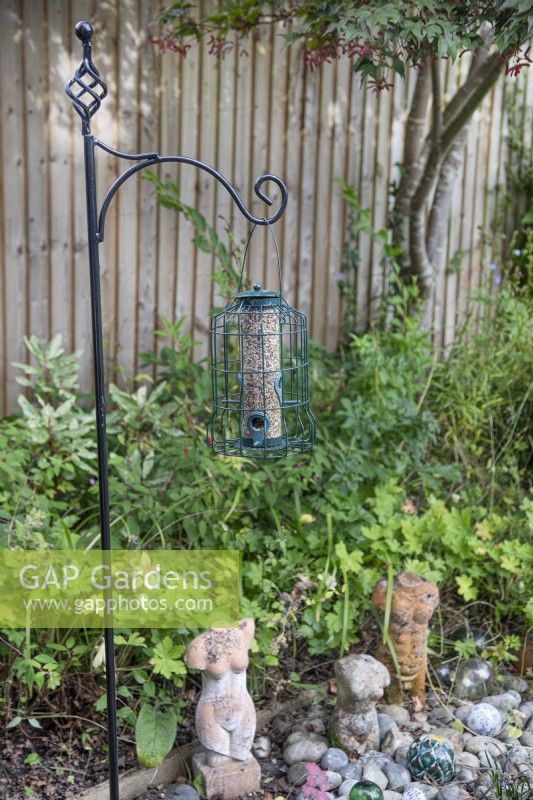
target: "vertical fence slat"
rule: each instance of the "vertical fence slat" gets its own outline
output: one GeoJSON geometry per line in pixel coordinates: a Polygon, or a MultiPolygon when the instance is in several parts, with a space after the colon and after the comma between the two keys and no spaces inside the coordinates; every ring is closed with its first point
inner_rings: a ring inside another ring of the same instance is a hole
{"type": "Polygon", "coordinates": [[[284,221],[283,236],[284,268],[283,283],[284,294],[289,303],[296,303],[300,229],[299,200],[299,191],[302,165],[301,160],[301,140],[303,124],[302,116],[303,112],[304,69],[301,58],[296,48],[290,48],[286,72],[287,98],[286,152],[290,155],[286,158],[286,171],[282,177],[287,185],[289,195],[289,199],[284,221]]]}
{"type": "Polygon", "coordinates": [[[48,206],[49,162],[47,146],[48,112],[48,88],[46,36],[47,29],[46,4],[24,0],[23,7],[24,29],[24,65],[26,117],[23,136],[26,150],[24,160],[27,167],[25,171],[27,205],[26,209],[29,316],[28,324],[30,333],[36,332],[48,339],[49,301],[48,269],[49,265],[49,210],[48,206]]]}
{"type": "Polygon", "coordinates": [[[327,297],[327,264],[330,241],[330,204],[325,202],[332,179],[332,143],[335,119],[334,94],[334,81],[336,77],[336,64],[325,64],[321,71],[321,85],[319,117],[318,145],[315,152],[317,168],[316,198],[314,204],[314,216],[312,221],[313,233],[313,261],[311,329],[314,338],[325,341],[328,311],[325,301],[327,297]]]}
{"type": "MultiPolygon", "coordinates": [[[[155,348],[154,330],[158,323],[155,316],[157,229],[157,209],[152,187],[146,180],[141,180],[139,188],[140,199],[138,213],[137,232],[139,237],[138,250],[138,278],[136,355],[155,348]]],[[[140,29],[142,33],[140,47],[138,71],[139,90],[139,145],[142,152],[154,150],[157,146],[159,117],[154,113],[157,75],[156,71],[158,59],[150,40],[153,32],[149,27],[150,20],[157,9],[154,3],[140,3],[140,29]]]]}
{"type": "Polygon", "coordinates": [[[71,69],[68,43],[71,37],[68,15],[65,15],[64,4],[61,0],[49,0],[47,7],[48,22],[47,31],[48,63],[50,70],[48,77],[49,95],[48,142],[50,206],[49,210],[50,286],[50,335],[61,334],[67,352],[73,349],[71,317],[70,311],[72,292],[70,219],[68,199],[72,168],[72,153],[69,143],[71,123],[71,107],[63,91],[63,85],[71,69]]]}
{"type": "Polygon", "coordinates": [[[2,172],[4,201],[4,287],[6,295],[4,327],[6,334],[4,353],[5,362],[4,366],[7,377],[6,400],[7,408],[14,411],[20,388],[15,381],[16,371],[11,365],[13,361],[26,361],[26,355],[23,338],[28,331],[27,298],[28,275],[27,252],[28,245],[26,224],[25,177],[27,167],[25,162],[24,143],[20,128],[26,125],[24,102],[23,68],[23,21],[21,3],[17,0],[6,0],[1,7],[2,29],[2,45],[0,49],[0,73],[4,78],[1,95],[2,101],[2,172]]]}

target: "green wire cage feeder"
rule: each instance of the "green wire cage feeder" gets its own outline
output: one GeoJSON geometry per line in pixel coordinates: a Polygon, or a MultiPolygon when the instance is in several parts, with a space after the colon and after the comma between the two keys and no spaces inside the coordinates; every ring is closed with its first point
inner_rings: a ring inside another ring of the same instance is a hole
{"type": "Polygon", "coordinates": [[[240,291],[224,311],[213,316],[211,323],[211,361],[213,408],[208,430],[208,443],[217,454],[257,458],[277,458],[311,449],[315,439],[315,421],[310,409],[308,371],[308,341],[306,316],[286,303],[281,294],[281,275],[280,271],[280,292],[263,290],[260,284],[255,284],[252,291],[240,291]]]}

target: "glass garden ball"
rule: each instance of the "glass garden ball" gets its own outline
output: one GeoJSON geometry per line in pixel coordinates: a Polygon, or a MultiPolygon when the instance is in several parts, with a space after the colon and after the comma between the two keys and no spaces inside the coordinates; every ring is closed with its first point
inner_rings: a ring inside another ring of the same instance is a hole
{"type": "Polygon", "coordinates": [[[486,736],[495,736],[501,730],[504,721],[502,715],[499,710],[490,704],[481,702],[476,704],[471,708],[466,720],[466,726],[476,734],[486,736]]]}
{"type": "Polygon", "coordinates": [[[492,688],[494,677],[493,668],[489,663],[478,658],[473,658],[462,661],[457,668],[455,679],[452,689],[453,694],[458,698],[469,700],[477,700],[490,694],[492,688]]]}
{"type": "Polygon", "coordinates": [[[383,800],[383,793],[380,787],[372,781],[362,780],[354,785],[351,789],[348,796],[348,800],[383,800]]]}
{"type": "Polygon", "coordinates": [[[454,661],[441,661],[431,665],[440,684],[447,687],[451,685],[453,678],[454,661]]]}
{"type": "Polygon", "coordinates": [[[418,781],[428,780],[436,784],[444,784],[452,779],[455,769],[455,754],[448,742],[440,737],[434,736],[422,736],[411,745],[407,754],[407,766],[413,778],[418,781]]]}
{"type": "Polygon", "coordinates": [[[480,655],[486,649],[489,642],[489,637],[483,629],[478,627],[462,626],[452,634],[452,641],[470,641],[474,644],[477,655],[480,655]]]}

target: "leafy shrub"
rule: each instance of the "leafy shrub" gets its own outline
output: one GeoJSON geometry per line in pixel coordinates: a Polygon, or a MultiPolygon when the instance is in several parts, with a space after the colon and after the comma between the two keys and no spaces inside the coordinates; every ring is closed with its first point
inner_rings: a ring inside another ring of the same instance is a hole
{"type": "MultiPolygon", "coordinates": [[[[241,549],[244,558],[242,614],[256,617],[258,634],[250,680],[255,693],[264,692],[266,668],[282,663],[287,684],[305,653],[345,652],[369,618],[371,589],[380,575],[407,568],[433,578],[453,601],[488,603],[500,628],[516,632],[533,621],[531,589],[533,502],[527,493],[530,341],[532,312],[526,290],[528,254],[514,267],[519,273],[490,304],[491,315],[479,336],[468,331],[447,362],[435,363],[428,339],[408,314],[417,293],[397,280],[391,251],[391,291],[381,300],[381,325],[348,337],[335,356],[312,344],[311,389],[320,436],[314,452],[274,464],[213,456],[204,444],[204,426],[209,414],[210,378],[204,365],[191,362],[192,341],[180,322],[164,321],[159,335],[167,340],[157,353],[142,354],[145,367],[157,369],[157,381],[144,375],[131,392],[113,385],[109,391],[109,476],[113,547],[241,549]]],[[[77,392],[78,359],[64,353],[57,337],[46,347],[32,337],[28,342],[33,365],[21,365],[26,393],[20,400],[21,414],[0,421],[0,444],[5,455],[0,462],[0,547],[88,549],[99,545],[94,416],[77,392]]],[[[91,676],[90,693],[97,713],[106,709],[102,678],[102,640],[97,632],[5,631],[0,635],[0,655],[8,681],[1,704],[10,725],[40,723],[33,710],[36,698],[54,697],[79,671],[91,676]]],[[[182,654],[190,631],[116,631],[120,720],[125,727],[149,730],[155,717],[171,721],[170,708],[180,714],[185,676],[182,654]]],[[[198,214],[190,220],[222,266],[229,252],[198,214]]],[[[184,211],[172,186],[156,185],[172,205],[184,211]]],[[[155,754],[140,747],[147,764],[169,746],[168,736],[155,754]]],[[[231,290],[234,274],[220,289],[231,290]]]]}

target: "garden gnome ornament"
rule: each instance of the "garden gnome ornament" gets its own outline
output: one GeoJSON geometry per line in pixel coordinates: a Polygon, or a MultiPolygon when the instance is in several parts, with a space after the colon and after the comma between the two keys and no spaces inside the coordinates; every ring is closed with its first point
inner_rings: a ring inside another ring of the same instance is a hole
{"type": "MultiPolygon", "coordinates": [[[[391,677],[391,684],[385,693],[388,703],[402,702],[404,691],[414,700],[415,709],[420,710],[425,704],[425,684],[427,668],[427,643],[429,622],[439,602],[439,593],[437,585],[416,574],[405,572],[394,576],[389,633],[400,668],[400,680],[398,677],[389,648],[386,644],[381,643],[376,653],[376,658],[388,667],[391,677]]],[[[385,611],[387,592],[387,579],[381,579],[375,586],[372,597],[373,604],[381,611],[385,611]]]]}
{"type": "Polygon", "coordinates": [[[253,619],[244,619],[234,628],[213,628],[197,636],[188,647],[185,658],[188,668],[202,670],[202,688],[196,711],[196,729],[198,738],[205,750],[193,758],[194,773],[202,776],[207,799],[217,796],[217,800],[235,800],[249,793],[260,791],[260,766],[250,752],[255,735],[256,717],[253,701],[246,688],[246,671],[248,664],[248,652],[254,636],[255,628],[253,619]]]}
{"type": "Polygon", "coordinates": [[[337,704],[332,715],[332,735],[335,743],[349,752],[362,753],[368,749],[379,750],[380,737],[376,702],[383,697],[384,690],[390,683],[389,673],[385,666],[371,656],[363,654],[345,656],[335,662],[334,670],[337,686],[337,704]]]}

